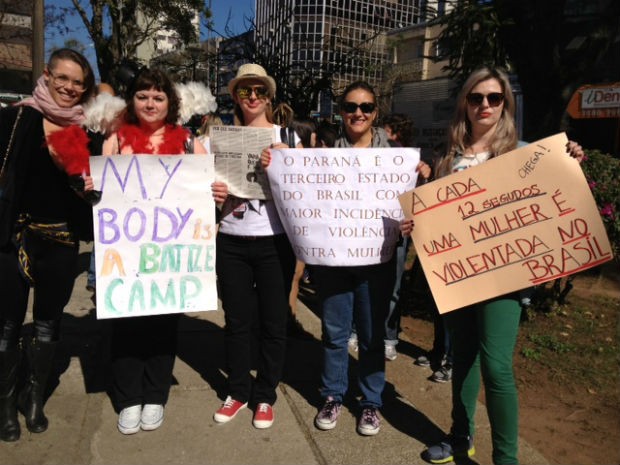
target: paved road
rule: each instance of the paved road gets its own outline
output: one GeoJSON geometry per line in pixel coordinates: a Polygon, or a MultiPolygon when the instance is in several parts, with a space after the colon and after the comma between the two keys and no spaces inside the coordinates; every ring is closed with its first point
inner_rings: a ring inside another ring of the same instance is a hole
{"type": "MultiPolygon", "coordinates": [[[[436,384],[426,380],[431,371],[413,365],[413,358],[422,351],[408,340],[400,340],[398,359],[387,364],[387,384],[384,395],[382,431],[375,437],[362,437],[355,432],[356,400],[352,397],[347,400],[337,427],[331,431],[319,431],[313,425],[313,419],[321,402],[318,392],[321,356],[319,319],[305,304],[299,303],[298,316],[310,337],[289,339],[286,369],[275,408],[275,422],[272,428],[261,431],[252,427],[250,410],[242,411],[230,424],[218,425],[211,418],[225,396],[225,385],[222,311],[187,314],[181,319],[179,352],[174,371],[175,381],[166,410],[166,417],[161,429],[129,436],[121,435],[116,428],[117,419],[106,391],[109,368],[107,361],[109,323],[96,320],[90,293],[85,290],[85,272],[77,277],[74,293],[63,320],[63,340],[56,358],[54,390],[45,408],[51,424],[46,433],[28,434],[22,419],[22,438],[17,443],[0,443],[0,464],[369,464],[411,464],[424,463],[419,456],[426,444],[435,442],[449,426],[450,384],[436,384]]],[[[476,448],[475,463],[491,464],[490,431],[484,408],[481,404],[477,416],[476,448]]],[[[544,456],[520,440],[520,460],[522,464],[548,464],[544,456]]],[[[87,246],[80,259],[85,269],[88,262],[87,246]]],[[[351,364],[353,376],[356,369],[356,360],[352,353],[351,364]]]]}

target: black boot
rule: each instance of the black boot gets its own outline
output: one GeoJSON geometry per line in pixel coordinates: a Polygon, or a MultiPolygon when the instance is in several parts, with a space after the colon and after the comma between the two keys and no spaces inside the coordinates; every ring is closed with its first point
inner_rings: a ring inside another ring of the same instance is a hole
{"type": "Polygon", "coordinates": [[[53,362],[54,355],[58,342],[45,342],[35,337],[26,345],[25,350],[28,369],[27,372],[26,384],[18,396],[18,406],[20,411],[25,417],[27,429],[31,432],[36,433],[44,432],[48,426],[48,420],[43,411],[45,390],[53,362]]]}
{"type": "Polygon", "coordinates": [[[20,351],[19,346],[6,351],[0,351],[0,440],[10,442],[17,441],[20,437],[20,427],[17,416],[17,391],[16,387],[17,381],[17,374],[20,358],[20,351]]]}

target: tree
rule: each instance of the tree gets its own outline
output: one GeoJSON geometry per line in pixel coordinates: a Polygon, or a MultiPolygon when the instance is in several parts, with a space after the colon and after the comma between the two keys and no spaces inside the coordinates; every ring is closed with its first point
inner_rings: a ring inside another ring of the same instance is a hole
{"type": "Polygon", "coordinates": [[[207,24],[207,28],[220,37],[227,39],[222,44],[222,54],[228,63],[253,62],[264,67],[277,83],[276,103],[285,102],[293,108],[295,115],[305,117],[311,114],[318,106],[318,102],[322,92],[332,98],[334,93],[334,81],[338,76],[346,74],[353,65],[370,67],[372,65],[365,56],[365,52],[380,35],[381,31],[378,27],[363,40],[354,42],[350,40],[345,44],[339,43],[340,51],[334,49],[335,36],[325,33],[322,38],[324,45],[323,61],[314,63],[312,68],[303,68],[296,62],[287,60],[288,57],[293,57],[301,50],[308,50],[313,41],[302,35],[297,35],[294,41],[290,25],[294,23],[295,13],[292,7],[286,14],[278,16],[268,23],[273,31],[283,31],[283,33],[275,36],[267,31],[258,30],[253,18],[244,18],[249,32],[240,36],[231,37],[231,32],[226,27],[224,31],[216,31],[211,24],[207,24]],[[227,49],[228,40],[231,48],[227,49]]]}
{"type": "MultiPolygon", "coordinates": [[[[149,39],[153,39],[158,31],[163,29],[175,31],[183,43],[195,43],[198,39],[192,20],[196,11],[207,18],[210,14],[202,0],[71,0],[75,11],[81,19],[94,45],[99,73],[102,81],[116,84],[116,71],[120,63],[126,60],[135,60],[137,47],[149,39]]],[[[70,12],[67,7],[62,13],[70,12]]],[[[52,26],[58,23],[52,22],[52,26]]]]}
{"type": "Polygon", "coordinates": [[[596,82],[617,80],[620,70],[618,59],[618,39],[620,35],[620,3],[616,1],[560,0],[500,0],[488,1],[465,0],[452,2],[454,8],[438,21],[445,27],[437,39],[443,53],[440,59],[450,59],[446,69],[457,82],[461,82],[474,69],[484,65],[504,67],[517,75],[522,89],[524,102],[524,132],[526,140],[535,140],[558,131],[561,127],[566,106],[573,92],[582,84],[596,82]]]}

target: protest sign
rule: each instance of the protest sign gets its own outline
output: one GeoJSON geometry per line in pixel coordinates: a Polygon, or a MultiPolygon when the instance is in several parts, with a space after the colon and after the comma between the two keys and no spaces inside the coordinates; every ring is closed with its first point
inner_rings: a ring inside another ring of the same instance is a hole
{"type": "Polygon", "coordinates": [[[274,200],[285,229],[298,259],[307,264],[334,266],[354,266],[378,264],[390,260],[400,237],[399,222],[403,215],[397,196],[415,187],[417,177],[416,168],[419,161],[419,149],[409,148],[381,148],[345,149],[323,148],[319,149],[272,149],[272,161],[267,171],[274,200]]]}
{"type": "Polygon", "coordinates": [[[566,134],[558,134],[489,160],[478,166],[447,176],[403,194],[400,198],[406,216],[414,219],[413,241],[440,313],[446,312],[581,271],[612,259],[612,252],[600,215],[578,162],[566,153],[566,134]]]}
{"type": "Polygon", "coordinates": [[[96,188],[102,191],[101,201],[94,207],[94,230],[95,240],[97,317],[100,319],[211,310],[217,310],[217,298],[215,272],[215,208],[210,186],[214,179],[213,157],[201,155],[116,155],[90,157],[91,171],[96,188]]]}
{"type": "Polygon", "coordinates": [[[263,149],[270,146],[274,141],[274,130],[270,128],[257,128],[241,126],[212,126],[209,132],[209,138],[210,152],[214,154],[215,160],[216,180],[227,183],[229,193],[239,198],[264,200],[272,198],[268,181],[260,162],[260,155],[263,149]]]}

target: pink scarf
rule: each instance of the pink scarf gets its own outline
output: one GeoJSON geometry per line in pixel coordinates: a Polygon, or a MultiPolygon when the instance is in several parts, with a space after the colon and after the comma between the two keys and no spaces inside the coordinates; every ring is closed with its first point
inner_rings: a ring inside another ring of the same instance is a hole
{"type": "Polygon", "coordinates": [[[33,97],[25,99],[16,105],[21,105],[30,106],[43,114],[45,118],[58,125],[63,127],[71,125],[81,125],[84,121],[85,117],[82,105],[75,105],[69,108],[61,107],[54,101],[45,82],[44,75],[37,80],[37,84],[33,92],[33,97]]]}

